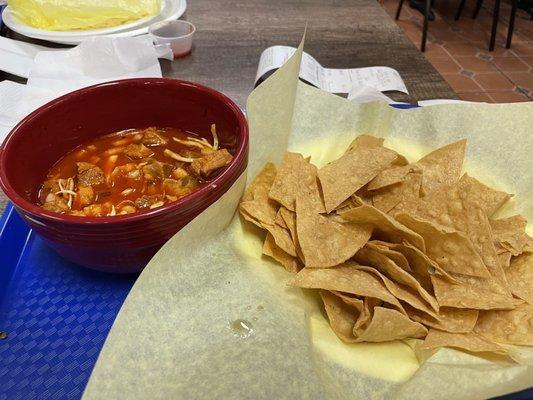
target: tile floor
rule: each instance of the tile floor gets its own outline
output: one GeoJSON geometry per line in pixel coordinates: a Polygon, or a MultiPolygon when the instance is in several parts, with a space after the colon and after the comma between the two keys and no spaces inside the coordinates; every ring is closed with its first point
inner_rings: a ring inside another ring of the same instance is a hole
{"type": "MultiPolygon", "coordinates": [[[[453,20],[460,0],[435,0],[435,21],[430,21],[425,56],[447,81],[461,99],[474,101],[497,102],[517,102],[533,100],[533,22],[528,14],[521,10],[517,11],[512,46],[508,51],[504,46],[507,33],[510,5],[502,2],[496,41],[496,49],[492,52],[487,51],[492,21],[492,0],[486,0],[475,21],[471,17],[476,0],[468,0],[459,21],[453,20]]],[[[400,17],[397,23],[404,31],[407,37],[420,49],[423,18],[419,12],[410,8],[408,0],[404,4],[400,17]]],[[[379,0],[390,16],[394,19],[399,0],[379,0]]]]}

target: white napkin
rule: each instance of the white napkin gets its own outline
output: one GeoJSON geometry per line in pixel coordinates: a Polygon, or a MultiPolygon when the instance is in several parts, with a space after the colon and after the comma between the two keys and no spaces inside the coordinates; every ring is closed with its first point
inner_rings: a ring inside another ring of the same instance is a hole
{"type": "Polygon", "coordinates": [[[138,77],[162,77],[158,58],[172,59],[172,54],[169,48],[165,46],[159,46],[155,47],[148,36],[119,38],[111,37],[95,37],[87,40],[78,46],[67,50],[41,51],[37,52],[30,68],[28,80],[26,85],[6,81],[0,82],[0,144],[15,124],[38,107],[57,97],[74,90],[95,84],[114,80],[138,77]]]}

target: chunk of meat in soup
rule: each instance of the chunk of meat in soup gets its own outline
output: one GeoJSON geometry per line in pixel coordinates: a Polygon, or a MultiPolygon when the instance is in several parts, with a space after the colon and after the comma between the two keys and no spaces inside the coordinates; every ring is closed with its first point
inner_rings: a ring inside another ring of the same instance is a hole
{"type": "Polygon", "coordinates": [[[77,170],[78,186],[89,186],[98,185],[104,183],[105,179],[102,169],[95,165],[90,163],[84,162],[77,162],[77,170]]]}
{"type": "Polygon", "coordinates": [[[147,158],[153,155],[153,153],[149,148],[142,144],[129,144],[124,150],[124,152],[129,158],[134,159],[140,159],[147,158]]]}
{"type": "Polygon", "coordinates": [[[128,163],[121,166],[115,167],[112,173],[113,178],[114,177],[121,176],[126,178],[133,179],[137,180],[141,178],[141,169],[138,164],[132,163],[128,163]]]}
{"type": "Polygon", "coordinates": [[[107,202],[100,204],[92,204],[87,206],[83,208],[83,212],[85,216],[96,217],[106,216],[111,215],[115,215],[115,208],[111,202],[107,202]]]}
{"type": "Polygon", "coordinates": [[[41,187],[39,193],[39,199],[44,208],[49,211],[60,213],[64,213],[70,210],[71,201],[74,185],[73,179],[54,179],[45,181],[41,187]]]}
{"type": "Polygon", "coordinates": [[[177,198],[182,197],[192,192],[198,185],[198,181],[192,177],[188,176],[178,180],[168,178],[163,181],[163,188],[166,195],[169,195],[177,198]]]}
{"type": "Polygon", "coordinates": [[[39,199],[42,204],[53,201],[56,193],[60,191],[59,183],[57,179],[52,179],[54,180],[48,180],[43,183],[39,192],[39,199]]]}
{"type": "Polygon", "coordinates": [[[56,195],[52,194],[51,193],[52,198],[48,201],[43,204],[43,208],[48,211],[51,211],[59,213],[64,213],[69,211],[70,209],[67,203],[67,201],[56,195]]]}
{"type": "Polygon", "coordinates": [[[79,186],[78,188],[76,201],[79,205],[84,206],[85,206],[89,205],[95,201],[95,193],[94,189],[90,186],[79,186]]]}
{"type": "Polygon", "coordinates": [[[150,127],[142,131],[143,135],[142,144],[149,147],[163,145],[167,143],[167,141],[157,133],[157,129],[152,127],[150,127]]]}
{"type": "Polygon", "coordinates": [[[214,171],[219,169],[227,165],[232,161],[233,157],[226,149],[219,149],[202,157],[194,159],[190,167],[192,172],[197,176],[205,179],[209,177],[214,171]]]}
{"type": "Polygon", "coordinates": [[[162,196],[160,195],[143,195],[135,200],[135,204],[138,208],[147,209],[145,208],[150,208],[155,205],[161,202],[162,204],[162,196]]]}
{"type": "Polygon", "coordinates": [[[161,180],[169,176],[174,168],[173,165],[157,161],[158,160],[150,160],[147,164],[142,167],[142,170],[144,178],[149,181],[161,180]]]}

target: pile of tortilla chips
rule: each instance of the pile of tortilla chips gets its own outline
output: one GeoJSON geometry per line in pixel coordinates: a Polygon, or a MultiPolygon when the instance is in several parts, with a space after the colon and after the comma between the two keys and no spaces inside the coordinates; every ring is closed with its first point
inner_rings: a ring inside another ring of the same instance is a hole
{"type": "Polygon", "coordinates": [[[467,174],[461,175],[466,144],[464,140],[447,145],[410,164],[405,157],[383,146],[383,140],[363,134],[357,138],[340,158],[319,169],[300,154],[286,153],[280,168],[268,163],[246,191],[240,204],[240,212],[245,219],[267,231],[262,253],[280,262],[286,270],[295,274],[290,284],[301,288],[318,289],[330,324],[337,336],[345,342],[378,342],[409,338],[424,338],[424,348],[451,347],[477,353],[506,354],[508,347],[504,344],[533,345],[533,241],[525,232],[526,220],[519,215],[496,220],[492,216],[512,195],[490,188],[467,174]]]}

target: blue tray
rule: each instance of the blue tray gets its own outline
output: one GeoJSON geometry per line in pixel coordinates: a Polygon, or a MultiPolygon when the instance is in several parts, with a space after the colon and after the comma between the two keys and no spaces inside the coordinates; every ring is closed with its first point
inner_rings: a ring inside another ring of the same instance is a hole
{"type": "Polygon", "coordinates": [[[80,399],[96,360],[114,320],[135,279],[133,275],[114,275],[91,271],[65,261],[48,248],[24,223],[12,206],[8,205],[0,221],[0,331],[7,332],[7,338],[0,341],[0,400],[33,399],[80,399]]]}
{"type": "MultiPolygon", "coordinates": [[[[135,280],[135,276],[106,274],[85,269],[62,259],[46,246],[24,223],[12,206],[8,205],[0,221],[0,252],[2,259],[0,266],[0,330],[7,333],[7,338],[0,341],[0,400],[63,399],[80,399],[96,360],[117,313],[135,280]]],[[[498,398],[502,400],[524,400],[533,398],[533,389],[498,398]]]]}

